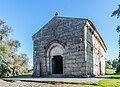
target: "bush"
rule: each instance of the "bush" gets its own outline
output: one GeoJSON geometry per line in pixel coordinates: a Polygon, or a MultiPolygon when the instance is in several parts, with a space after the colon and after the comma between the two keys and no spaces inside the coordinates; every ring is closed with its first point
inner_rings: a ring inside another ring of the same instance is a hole
{"type": "Polygon", "coordinates": [[[120,73],[120,64],[119,64],[116,69],[116,73],[120,73]]]}

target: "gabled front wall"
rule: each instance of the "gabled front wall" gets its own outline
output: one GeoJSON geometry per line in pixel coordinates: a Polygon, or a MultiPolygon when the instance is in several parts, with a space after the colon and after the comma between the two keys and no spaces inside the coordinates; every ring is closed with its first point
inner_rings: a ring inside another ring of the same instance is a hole
{"type": "Polygon", "coordinates": [[[51,69],[49,68],[53,67],[50,65],[50,61],[52,57],[47,56],[47,52],[49,48],[52,44],[57,43],[63,46],[65,51],[64,52],[62,56],[63,56],[63,75],[67,76],[72,75],[78,76],[86,73],[86,69],[85,54],[84,36],[84,29],[83,29],[85,25],[86,21],[86,20],[79,21],[81,20],[79,19],[75,19],[57,18],[53,20],[52,20],[49,25],[46,26],[41,29],[41,31],[37,33],[37,35],[33,37],[34,43],[34,61],[34,71],[36,76],[40,76],[38,75],[45,76],[51,74],[52,74],[51,69]]]}

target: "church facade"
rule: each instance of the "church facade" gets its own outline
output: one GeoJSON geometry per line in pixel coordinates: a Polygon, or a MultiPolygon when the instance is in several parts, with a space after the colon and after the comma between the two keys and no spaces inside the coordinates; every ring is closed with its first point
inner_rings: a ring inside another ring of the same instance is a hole
{"type": "Polygon", "coordinates": [[[56,16],[54,17],[36,33],[34,34],[32,38],[33,40],[33,58],[34,72],[34,76],[46,76],[59,75],[69,77],[69,76],[78,77],[93,76],[104,75],[105,73],[105,55],[107,48],[102,38],[93,24],[89,19],[76,18],[64,17],[59,17],[58,15],[54,15],[56,16]]]}

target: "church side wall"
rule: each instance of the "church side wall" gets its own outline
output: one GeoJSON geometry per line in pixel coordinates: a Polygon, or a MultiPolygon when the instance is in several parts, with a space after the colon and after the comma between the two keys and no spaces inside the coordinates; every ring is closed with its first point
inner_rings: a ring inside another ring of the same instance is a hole
{"type": "Polygon", "coordinates": [[[98,39],[94,36],[93,39],[94,37],[94,42],[93,47],[94,45],[93,51],[94,55],[93,53],[94,59],[93,57],[94,65],[94,70],[93,71],[95,75],[100,75],[100,74],[104,75],[105,73],[105,51],[104,50],[99,43],[98,39]]]}
{"type": "Polygon", "coordinates": [[[85,55],[86,63],[86,74],[89,75],[94,75],[92,76],[96,75],[94,76],[100,75],[104,75],[105,73],[105,51],[100,43],[102,43],[102,41],[101,41],[99,36],[96,31],[91,27],[93,26],[89,26],[91,25],[87,22],[87,26],[86,24],[84,31],[85,29],[86,34],[85,45],[85,50],[86,48],[85,53],[86,57],[85,55]]]}
{"type": "Polygon", "coordinates": [[[94,63],[93,67],[93,71],[94,75],[97,75],[95,76],[100,75],[104,75],[105,73],[105,51],[101,45],[100,42],[101,44],[101,42],[96,32],[94,32],[93,39],[94,40],[93,43],[93,65],[94,63]]]}

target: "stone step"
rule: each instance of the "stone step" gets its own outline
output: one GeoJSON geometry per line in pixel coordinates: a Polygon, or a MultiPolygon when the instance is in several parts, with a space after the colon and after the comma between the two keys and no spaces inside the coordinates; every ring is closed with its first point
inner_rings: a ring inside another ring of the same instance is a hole
{"type": "Polygon", "coordinates": [[[63,74],[51,74],[53,75],[48,75],[48,77],[63,77],[63,74]]]}

